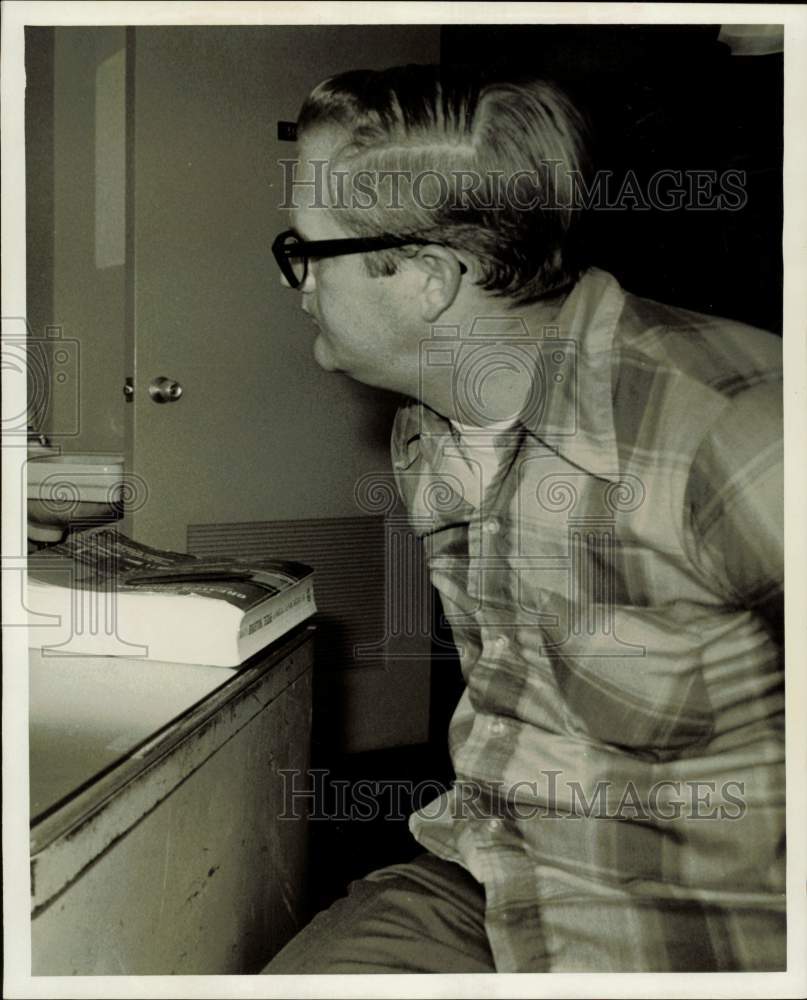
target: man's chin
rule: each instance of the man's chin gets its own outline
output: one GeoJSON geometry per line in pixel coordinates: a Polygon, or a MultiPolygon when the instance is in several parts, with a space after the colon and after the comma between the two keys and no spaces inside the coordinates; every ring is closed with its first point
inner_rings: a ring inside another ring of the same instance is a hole
{"type": "Polygon", "coordinates": [[[324,370],[333,373],[344,373],[344,369],[340,367],[320,335],[315,342],[313,352],[315,361],[324,370]]]}
{"type": "Polygon", "coordinates": [[[333,360],[329,351],[323,341],[321,334],[318,334],[313,346],[313,355],[315,360],[320,367],[328,371],[332,370],[333,360]]]}

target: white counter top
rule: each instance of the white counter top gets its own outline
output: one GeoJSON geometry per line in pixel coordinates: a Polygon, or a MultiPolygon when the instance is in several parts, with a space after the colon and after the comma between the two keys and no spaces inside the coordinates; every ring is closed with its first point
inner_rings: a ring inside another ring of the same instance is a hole
{"type": "Polygon", "coordinates": [[[43,656],[42,651],[31,649],[29,653],[29,725],[30,805],[32,822],[117,762],[131,755],[138,745],[230,679],[240,669],[181,664],[114,657],[43,656]]]}

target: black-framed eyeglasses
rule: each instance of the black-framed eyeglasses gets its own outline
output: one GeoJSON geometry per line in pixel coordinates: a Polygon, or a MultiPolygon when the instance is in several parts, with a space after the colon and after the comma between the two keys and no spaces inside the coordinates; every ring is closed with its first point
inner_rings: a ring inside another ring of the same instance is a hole
{"type": "MultiPolygon", "coordinates": [[[[272,245],[272,252],[284,277],[291,288],[296,289],[302,286],[307,276],[309,260],[377,251],[416,245],[428,245],[435,242],[411,236],[401,236],[385,235],[374,237],[362,237],[312,241],[305,241],[293,230],[286,230],[276,237],[272,245]]],[[[465,264],[459,261],[461,274],[467,271],[465,264]]]]}

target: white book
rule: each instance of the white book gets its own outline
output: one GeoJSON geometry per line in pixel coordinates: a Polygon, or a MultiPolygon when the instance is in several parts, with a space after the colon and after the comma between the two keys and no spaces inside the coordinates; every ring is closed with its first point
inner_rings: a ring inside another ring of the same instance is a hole
{"type": "Polygon", "coordinates": [[[42,649],[44,655],[81,655],[120,656],[228,667],[237,666],[316,612],[312,569],[302,563],[276,560],[210,560],[151,548],[131,540],[113,528],[102,527],[72,534],[63,543],[29,554],[27,598],[30,647],[42,649]]]}

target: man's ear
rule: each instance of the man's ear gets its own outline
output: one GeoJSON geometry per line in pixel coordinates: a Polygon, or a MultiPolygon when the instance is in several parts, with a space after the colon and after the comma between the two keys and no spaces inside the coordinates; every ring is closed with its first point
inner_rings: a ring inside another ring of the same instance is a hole
{"type": "Polygon", "coordinates": [[[459,291],[463,273],[468,269],[449,248],[438,245],[429,244],[420,248],[418,252],[410,261],[421,272],[422,281],[419,287],[421,314],[423,321],[434,322],[447,309],[452,305],[459,291]]]}

